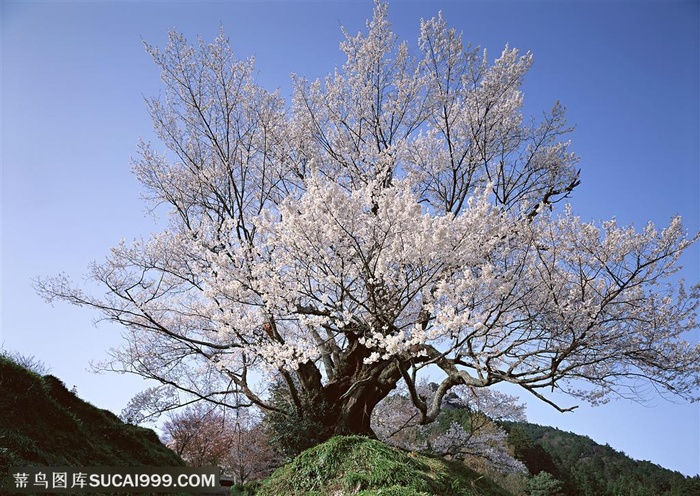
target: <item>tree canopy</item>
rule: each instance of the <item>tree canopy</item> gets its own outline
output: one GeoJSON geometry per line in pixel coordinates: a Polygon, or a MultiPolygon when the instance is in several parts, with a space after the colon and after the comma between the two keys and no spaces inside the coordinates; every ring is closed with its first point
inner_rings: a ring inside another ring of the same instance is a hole
{"type": "Polygon", "coordinates": [[[521,85],[533,58],[508,46],[492,61],[485,50],[468,46],[441,16],[421,21],[417,47],[399,41],[390,26],[387,5],[378,2],[364,32],[355,35],[343,30],[345,63],[322,80],[310,81],[294,75],[292,102],[256,84],[253,59],[236,59],[223,32],[212,43],[190,44],[174,31],[165,49],[145,45],[162,74],[164,94],[147,102],[162,149],[142,141],[132,168],[154,204],[170,209],[169,228],[148,238],[116,246],[104,262],[92,265],[89,276],[106,290],[101,296],[84,292],[64,276],[37,281],[40,294],[99,310],[103,318],[123,325],[125,342],[107,366],[157,380],[174,405],[198,398],[234,407],[252,405],[276,412],[264,386],[269,380],[281,381],[301,417],[307,404],[325,404],[323,422],[337,432],[371,433],[370,418],[373,408],[402,381],[423,425],[436,419],[446,394],[456,385],[478,389],[506,382],[515,384],[562,411],[572,406],[555,404],[546,391],[556,389],[596,404],[615,394],[636,395],[642,383],[694,401],[700,389],[700,346],[683,340],[686,332],[697,329],[698,286],[689,289],[673,278],[681,254],[699,236],[687,236],[678,217],[662,230],[650,224],[639,231],[612,221],[584,223],[565,202],[580,182],[578,159],[571,149],[564,107],[557,102],[540,120],[524,118],[521,85]],[[416,384],[428,371],[438,385],[431,397],[420,394],[416,384]]]}

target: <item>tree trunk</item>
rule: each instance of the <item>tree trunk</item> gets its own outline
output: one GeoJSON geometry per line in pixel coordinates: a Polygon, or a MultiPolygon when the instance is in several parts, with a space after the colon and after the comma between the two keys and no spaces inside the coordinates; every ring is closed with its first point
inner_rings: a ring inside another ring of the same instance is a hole
{"type": "Polygon", "coordinates": [[[374,409],[396,386],[402,375],[396,359],[365,364],[365,360],[370,354],[369,350],[358,343],[356,339],[347,339],[353,341],[334,363],[334,373],[330,381],[323,383],[322,375],[314,362],[303,363],[294,372],[295,377],[283,373],[282,389],[277,389],[278,403],[288,413],[279,410],[270,412],[268,418],[278,445],[286,456],[295,456],[304,450],[326,441],[336,435],[361,435],[376,438],[371,426],[371,416],[374,409]]]}
{"type": "Polygon", "coordinates": [[[351,395],[340,402],[338,418],[335,424],[334,434],[357,434],[377,438],[371,427],[371,416],[374,409],[379,402],[387,395],[389,391],[383,392],[381,388],[375,387],[373,392],[367,388],[360,388],[358,392],[351,395]]]}
{"type": "MultiPolygon", "coordinates": [[[[337,382],[330,382],[323,389],[322,396],[329,406],[329,414],[324,421],[332,435],[345,434],[356,434],[376,437],[371,427],[371,416],[376,405],[388,395],[396,386],[401,377],[399,367],[393,362],[377,362],[370,365],[364,364],[365,352],[346,354],[345,366],[354,368],[354,373],[350,375],[340,374],[341,380],[337,382]]],[[[360,347],[363,351],[367,351],[364,347],[360,347]]]]}

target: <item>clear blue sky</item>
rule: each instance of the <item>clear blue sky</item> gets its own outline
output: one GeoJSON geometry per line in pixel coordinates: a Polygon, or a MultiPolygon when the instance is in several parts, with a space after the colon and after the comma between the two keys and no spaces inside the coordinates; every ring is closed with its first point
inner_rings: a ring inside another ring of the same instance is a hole
{"type": "MultiPolygon", "coordinates": [[[[159,73],[143,49],[142,39],[162,47],[169,28],[178,28],[193,42],[197,34],[211,41],[223,24],[239,57],[255,55],[261,84],[289,94],[291,72],[314,78],[322,76],[344,61],[338,49],[343,24],[353,33],[363,28],[374,7],[370,0],[347,2],[89,2],[12,2],[2,2],[2,331],[0,342],[5,348],[37,356],[85,400],[118,413],[132,395],[150,384],[133,377],[87,373],[90,360],[105,359],[108,347],[120,344],[119,328],[105,323],[92,326],[95,314],[63,304],[47,305],[33,293],[31,279],[64,271],[80,282],[90,261],[102,259],[112,245],[158,229],[155,221],[146,215],[129,162],[139,138],[154,137],[142,97],[159,94],[159,73]]],[[[447,22],[464,32],[465,39],[498,55],[505,44],[534,53],[535,64],[524,86],[527,111],[538,115],[560,99],[568,108],[569,121],[578,127],[572,137],[574,150],[581,156],[582,182],[571,202],[585,220],[615,218],[641,227],[649,220],[664,225],[674,214],[681,214],[690,233],[700,231],[699,2],[394,2],[390,3],[390,16],[397,33],[415,45],[419,19],[434,16],[441,9],[447,22]]],[[[646,406],[621,401],[595,408],[583,406],[574,413],[560,414],[545,405],[529,402],[528,420],[583,434],[626,453],[693,476],[700,472],[700,406],[672,403],[652,395],[646,406]]],[[[683,259],[685,279],[700,281],[700,248],[695,246],[683,259]]]]}

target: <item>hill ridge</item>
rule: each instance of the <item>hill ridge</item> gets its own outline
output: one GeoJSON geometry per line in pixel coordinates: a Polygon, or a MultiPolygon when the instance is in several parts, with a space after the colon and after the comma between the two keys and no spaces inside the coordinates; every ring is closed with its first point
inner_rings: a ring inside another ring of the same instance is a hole
{"type": "Polygon", "coordinates": [[[547,472],[563,483],[564,494],[578,496],[636,495],[643,496],[700,496],[700,476],[689,477],[646,460],[636,460],[606,444],[602,445],[587,436],[548,426],[525,422],[501,422],[502,427],[508,432],[508,441],[514,451],[515,457],[524,463],[533,476],[541,472],[547,472]]]}
{"type": "Polygon", "coordinates": [[[185,466],[184,461],[161,443],[157,435],[153,430],[123,423],[114,413],[94,406],[67,389],[60,379],[50,374],[42,376],[21,366],[6,356],[0,355],[0,477],[0,493],[7,480],[9,467],[38,466],[174,466],[185,466]]]}

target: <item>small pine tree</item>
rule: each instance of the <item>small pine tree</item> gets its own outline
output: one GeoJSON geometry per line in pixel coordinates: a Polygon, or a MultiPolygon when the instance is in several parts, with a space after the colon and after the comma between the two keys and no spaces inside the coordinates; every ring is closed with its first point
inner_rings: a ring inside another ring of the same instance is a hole
{"type": "Polygon", "coordinates": [[[548,472],[542,471],[530,479],[527,483],[526,487],[530,496],[559,496],[563,494],[562,492],[563,486],[562,482],[555,478],[550,474],[548,472]]]}

